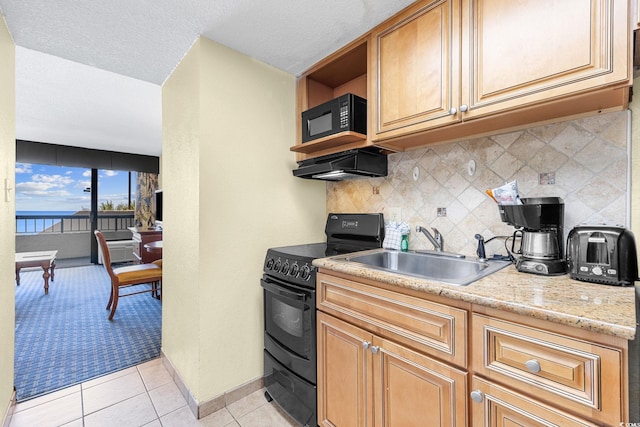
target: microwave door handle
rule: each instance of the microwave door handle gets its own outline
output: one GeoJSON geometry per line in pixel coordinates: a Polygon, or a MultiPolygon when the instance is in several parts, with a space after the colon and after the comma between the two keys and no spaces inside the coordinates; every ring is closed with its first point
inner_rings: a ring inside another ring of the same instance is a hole
{"type": "Polygon", "coordinates": [[[302,293],[294,292],[287,289],[282,288],[271,283],[261,280],[261,286],[266,290],[275,294],[277,294],[287,298],[299,301],[305,301],[306,295],[302,293]]]}

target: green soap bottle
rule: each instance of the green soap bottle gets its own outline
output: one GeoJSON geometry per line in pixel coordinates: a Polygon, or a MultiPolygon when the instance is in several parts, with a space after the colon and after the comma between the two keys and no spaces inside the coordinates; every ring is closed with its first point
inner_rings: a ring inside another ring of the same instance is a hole
{"type": "Polygon", "coordinates": [[[406,252],[408,251],[408,236],[406,235],[402,235],[401,243],[400,248],[401,246],[401,251],[406,252]]]}

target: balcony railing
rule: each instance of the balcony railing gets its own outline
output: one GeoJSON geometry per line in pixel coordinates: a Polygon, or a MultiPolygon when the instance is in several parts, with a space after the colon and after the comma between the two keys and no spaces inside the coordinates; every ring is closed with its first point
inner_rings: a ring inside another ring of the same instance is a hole
{"type": "MultiPolygon", "coordinates": [[[[64,233],[84,232],[91,231],[91,218],[89,214],[59,215],[16,215],[16,234],[21,235],[49,233],[53,233],[57,234],[64,233]]],[[[134,226],[134,216],[133,212],[124,214],[106,213],[100,212],[98,215],[98,221],[97,228],[103,231],[120,231],[134,226]]]]}

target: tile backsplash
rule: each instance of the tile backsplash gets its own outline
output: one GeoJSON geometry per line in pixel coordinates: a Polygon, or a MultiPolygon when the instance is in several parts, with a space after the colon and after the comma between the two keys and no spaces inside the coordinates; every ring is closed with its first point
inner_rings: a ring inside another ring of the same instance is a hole
{"type": "MultiPolygon", "coordinates": [[[[333,182],[327,183],[327,212],[383,212],[388,220],[391,208],[400,208],[402,221],[409,223],[412,229],[409,239],[409,249],[433,249],[424,236],[414,231],[416,226],[435,227],[443,234],[446,251],[475,255],[476,243],[474,236],[478,232],[487,239],[493,236],[510,236],[515,228],[501,222],[497,206],[484,191],[517,179],[520,197],[561,197],[565,204],[565,236],[578,223],[627,225],[628,193],[628,126],[630,119],[628,110],[534,127],[523,130],[423,148],[389,155],[389,173],[385,178],[333,182]],[[437,216],[440,209],[446,207],[446,216],[437,216]],[[470,160],[475,164],[475,172],[471,173],[470,160]]],[[[504,253],[504,239],[496,239],[487,245],[487,254],[504,253]]]]}

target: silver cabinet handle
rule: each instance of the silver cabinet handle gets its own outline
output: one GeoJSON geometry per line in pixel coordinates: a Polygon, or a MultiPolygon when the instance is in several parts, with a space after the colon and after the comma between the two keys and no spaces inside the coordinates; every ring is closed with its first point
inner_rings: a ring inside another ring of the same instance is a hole
{"type": "Polygon", "coordinates": [[[377,353],[379,349],[379,347],[377,346],[371,346],[370,351],[371,349],[372,354],[377,354],[377,353]]]}
{"type": "Polygon", "coordinates": [[[449,110],[449,114],[451,115],[455,115],[457,113],[457,109],[454,107],[453,107],[449,110]]]}
{"type": "Polygon", "coordinates": [[[481,403],[483,400],[483,396],[482,392],[478,390],[475,390],[470,393],[470,395],[472,400],[477,403],[481,403]]]}
{"type": "Polygon", "coordinates": [[[460,112],[464,112],[468,111],[468,105],[463,104],[463,105],[460,106],[460,112]]]}
{"type": "Polygon", "coordinates": [[[541,367],[540,363],[536,360],[532,359],[525,362],[525,365],[530,372],[533,373],[538,373],[541,371],[541,367]]]}
{"type": "Polygon", "coordinates": [[[371,343],[367,341],[363,341],[362,343],[362,347],[365,351],[366,350],[371,346],[371,343]]]}

